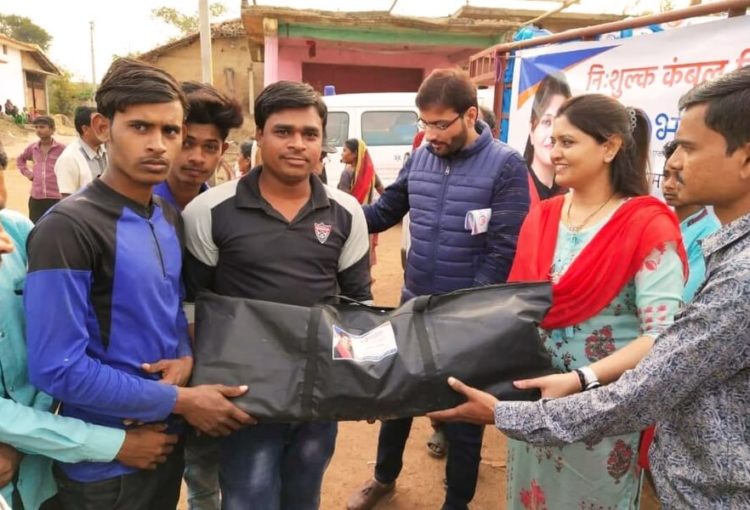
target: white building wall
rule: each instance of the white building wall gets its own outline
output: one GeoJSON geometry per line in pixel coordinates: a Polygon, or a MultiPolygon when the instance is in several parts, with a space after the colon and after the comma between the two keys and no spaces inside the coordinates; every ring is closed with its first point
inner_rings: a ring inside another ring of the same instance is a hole
{"type": "Polygon", "coordinates": [[[21,51],[15,48],[6,45],[7,53],[3,53],[2,48],[2,43],[0,43],[0,105],[4,106],[7,99],[9,99],[20,109],[26,106],[24,90],[24,73],[21,62],[21,51]]]}

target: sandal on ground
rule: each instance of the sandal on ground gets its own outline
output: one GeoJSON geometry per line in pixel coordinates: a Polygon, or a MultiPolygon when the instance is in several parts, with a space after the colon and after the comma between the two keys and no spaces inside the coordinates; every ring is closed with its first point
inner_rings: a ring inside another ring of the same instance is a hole
{"type": "Polygon", "coordinates": [[[447,455],[448,443],[443,430],[436,430],[427,442],[427,449],[430,455],[436,458],[443,458],[447,455]]]}

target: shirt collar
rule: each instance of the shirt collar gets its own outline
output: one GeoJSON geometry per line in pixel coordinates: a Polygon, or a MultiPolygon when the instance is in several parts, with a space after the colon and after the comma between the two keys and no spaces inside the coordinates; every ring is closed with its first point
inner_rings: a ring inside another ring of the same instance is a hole
{"type": "MultiPolygon", "coordinates": [[[[260,192],[258,180],[263,169],[261,165],[252,169],[248,174],[241,178],[237,186],[236,197],[236,206],[243,208],[248,208],[263,209],[267,203],[263,198],[260,192]]],[[[313,209],[327,208],[331,205],[324,184],[317,178],[312,173],[310,177],[311,191],[311,198],[313,209]]]]}
{"type": "Polygon", "coordinates": [[[79,136],[78,140],[81,147],[84,153],[88,159],[97,159],[103,156],[105,152],[104,144],[100,145],[96,151],[81,138],[79,136]]]}
{"type": "Polygon", "coordinates": [[[702,243],[702,250],[706,259],[712,254],[722,249],[735,242],[741,238],[750,234],[750,212],[738,218],[726,225],[715,233],[705,238],[702,243]]]}
{"type": "Polygon", "coordinates": [[[697,223],[701,220],[708,216],[708,210],[703,206],[701,209],[689,216],[684,220],[680,223],[685,227],[689,227],[697,223]]]}
{"type": "Polygon", "coordinates": [[[115,203],[126,206],[140,216],[147,219],[151,218],[153,211],[153,199],[149,205],[144,205],[129,198],[116,191],[100,179],[95,179],[89,186],[96,193],[104,194],[115,203]]]}
{"type": "MultiPolygon", "coordinates": [[[[182,209],[179,205],[166,179],[153,188],[152,194],[159,196],[165,200],[173,206],[178,210],[181,211],[182,209]]],[[[198,195],[202,193],[209,189],[209,186],[204,182],[200,187],[198,195]]]]}
{"type": "MultiPolygon", "coordinates": [[[[52,139],[52,143],[50,147],[50,150],[57,147],[64,147],[63,145],[53,138],[52,139]]],[[[35,145],[40,151],[42,146],[41,144],[41,140],[38,140],[35,145]]]]}

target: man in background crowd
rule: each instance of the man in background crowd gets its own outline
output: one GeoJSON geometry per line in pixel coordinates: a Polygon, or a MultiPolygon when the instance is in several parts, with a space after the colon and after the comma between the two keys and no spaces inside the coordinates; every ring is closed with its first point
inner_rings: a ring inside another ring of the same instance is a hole
{"type": "Polygon", "coordinates": [[[60,194],[64,198],[81,189],[101,175],[107,166],[107,157],[104,145],[95,134],[91,124],[92,117],[96,111],[95,107],[81,106],[74,111],[74,125],[79,137],[64,149],[55,164],[54,169],[60,194]]]}
{"type": "Polygon", "coordinates": [[[61,198],[54,169],[57,160],[65,149],[65,145],[57,142],[53,137],[55,130],[55,122],[53,118],[48,116],[38,116],[33,123],[39,141],[31,144],[17,157],[17,166],[20,172],[31,181],[32,185],[28,205],[30,218],[35,224],[44,213],[56,204],[61,198]],[[30,161],[32,165],[30,169],[28,165],[30,161]]]}

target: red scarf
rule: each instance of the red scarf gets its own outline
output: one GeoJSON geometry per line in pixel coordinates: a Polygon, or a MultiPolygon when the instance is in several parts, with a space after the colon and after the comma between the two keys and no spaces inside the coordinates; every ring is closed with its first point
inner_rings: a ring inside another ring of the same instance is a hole
{"type": "MultiPolygon", "coordinates": [[[[649,196],[634,197],[621,205],[608,221],[582,250],[557,283],[552,285],[553,306],[541,324],[544,329],[555,329],[580,323],[596,315],[612,301],[641,268],[646,257],[652,252],[668,243],[673,243],[683,264],[684,276],[688,273],[687,257],[683,245],[678,220],[672,211],[658,199],[649,196]]],[[[543,201],[529,213],[520,231],[515,259],[508,281],[549,281],[556,246],[564,196],[559,196],[543,201]]]]}
{"type": "Polygon", "coordinates": [[[360,140],[357,153],[357,163],[354,169],[353,178],[353,182],[351,194],[358,200],[360,204],[368,204],[370,201],[375,181],[375,169],[366,146],[364,142],[360,140]]]}

